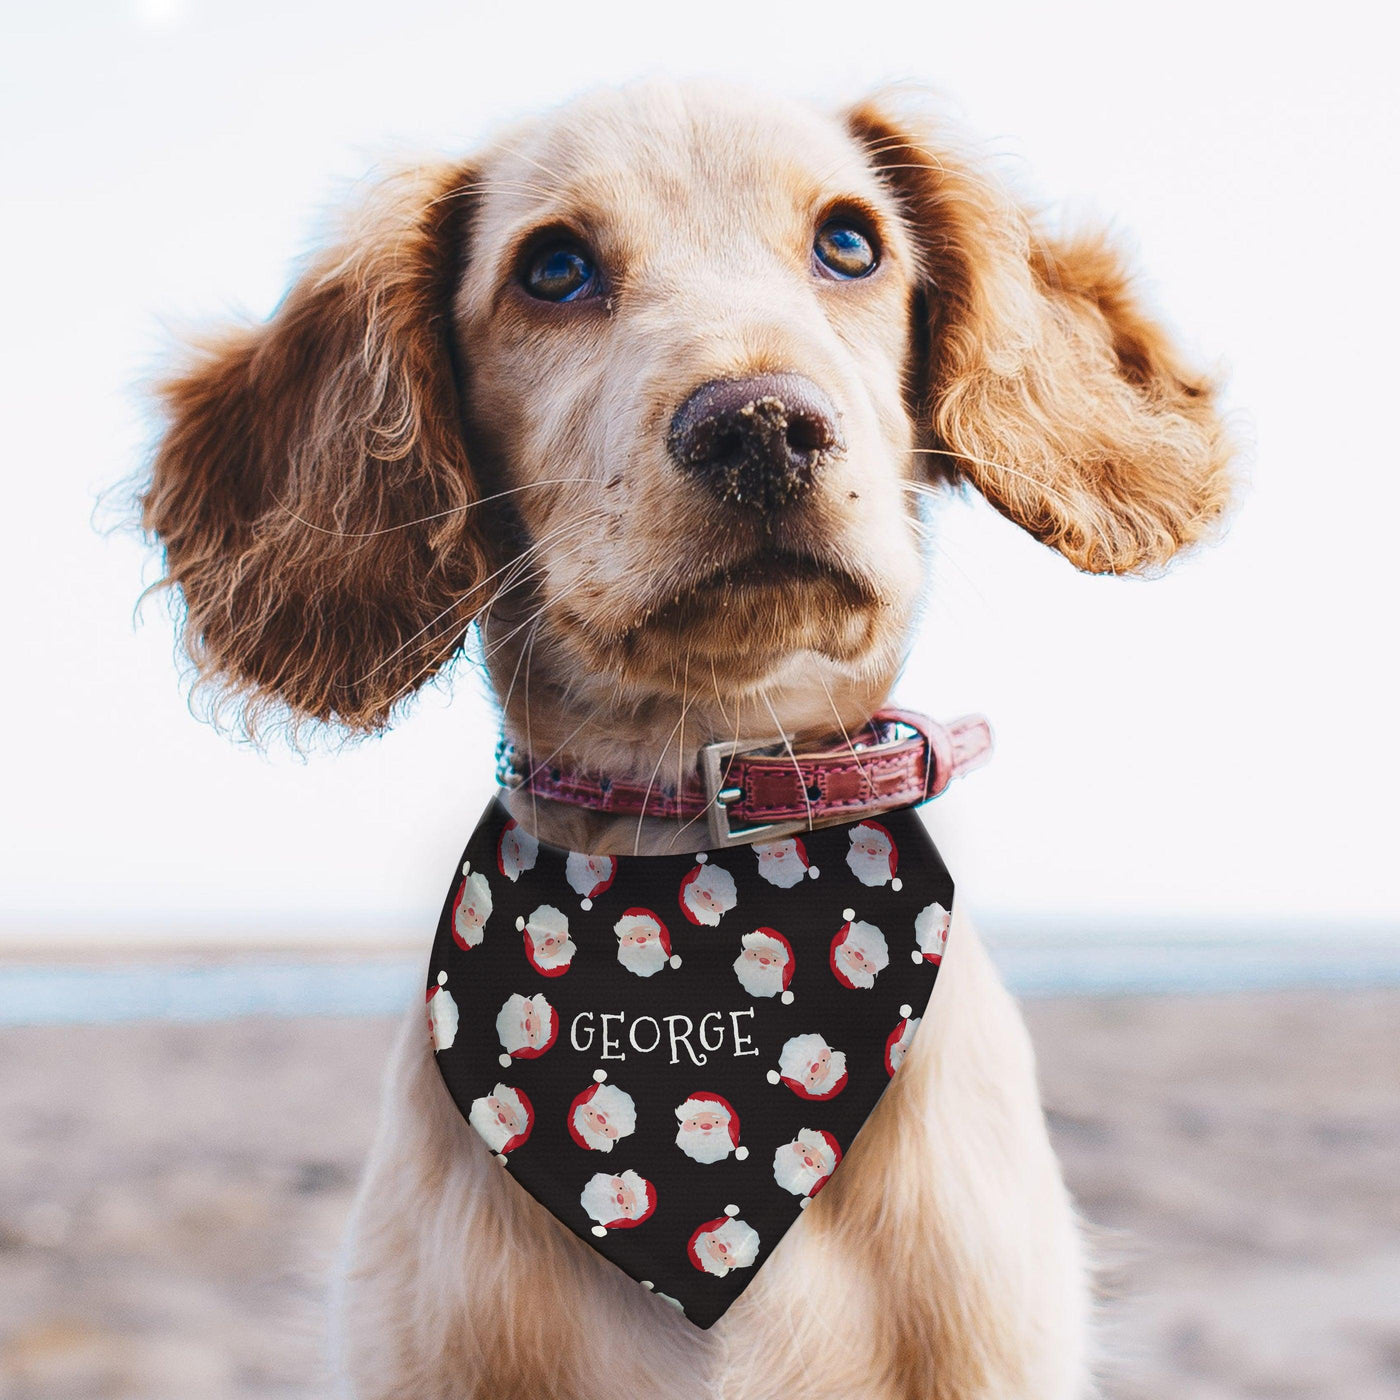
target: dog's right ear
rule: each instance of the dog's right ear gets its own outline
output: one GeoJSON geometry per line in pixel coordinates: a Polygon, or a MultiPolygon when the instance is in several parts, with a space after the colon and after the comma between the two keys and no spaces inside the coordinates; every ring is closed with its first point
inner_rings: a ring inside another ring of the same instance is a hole
{"type": "Polygon", "coordinates": [[[183,596],[183,644],[203,681],[241,702],[243,722],[251,731],[270,710],[366,733],[384,726],[395,703],[427,681],[452,657],[462,640],[489,565],[461,423],[450,310],[471,204],[467,169],[445,164],[403,174],[383,184],[340,243],[313,262],[266,325],[234,328],[195,347],[188,362],[159,387],[168,423],[141,500],[143,524],[164,545],[165,585],[183,596]]]}

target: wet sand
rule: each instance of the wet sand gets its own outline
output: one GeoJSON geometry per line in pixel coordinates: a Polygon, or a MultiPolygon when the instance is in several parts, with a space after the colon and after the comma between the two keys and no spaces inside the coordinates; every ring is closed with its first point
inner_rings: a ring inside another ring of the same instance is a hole
{"type": "MultiPolygon", "coordinates": [[[[1057,1145],[1105,1266],[1105,1392],[1112,1400],[1391,1400],[1400,1384],[1400,991],[1038,1001],[1027,1004],[1057,1145]]],[[[323,1287],[374,1120],[379,1078],[394,1023],[382,1019],[15,1029],[0,1031],[0,1395],[6,1400],[308,1400],[333,1393],[322,1362],[323,1287]]]]}

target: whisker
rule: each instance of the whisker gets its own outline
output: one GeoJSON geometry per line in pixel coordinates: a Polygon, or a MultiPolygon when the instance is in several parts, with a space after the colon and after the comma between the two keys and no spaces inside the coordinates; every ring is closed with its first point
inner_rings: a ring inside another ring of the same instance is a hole
{"type": "Polygon", "coordinates": [[[808,831],[813,829],[813,816],[811,804],[802,775],[801,768],[797,760],[790,740],[783,729],[769,697],[766,686],[761,693],[763,700],[773,719],[776,730],[782,737],[784,745],[798,778],[799,789],[802,793],[807,816],[808,831]]]}

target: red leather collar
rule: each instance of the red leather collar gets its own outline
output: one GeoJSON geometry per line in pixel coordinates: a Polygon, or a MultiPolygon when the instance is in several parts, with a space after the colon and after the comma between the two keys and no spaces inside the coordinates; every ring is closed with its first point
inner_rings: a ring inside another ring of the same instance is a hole
{"type": "Polygon", "coordinates": [[[784,738],[704,746],[697,771],[689,775],[682,787],[612,778],[551,763],[535,763],[503,741],[497,752],[498,778],[502,786],[605,813],[666,818],[706,818],[714,845],[736,844],[920,803],[940,794],[953,779],[987,762],[993,749],[990,726],[982,716],[965,716],[943,725],[912,711],[884,708],[858,732],[811,749],[798,747],[784,738]]]}

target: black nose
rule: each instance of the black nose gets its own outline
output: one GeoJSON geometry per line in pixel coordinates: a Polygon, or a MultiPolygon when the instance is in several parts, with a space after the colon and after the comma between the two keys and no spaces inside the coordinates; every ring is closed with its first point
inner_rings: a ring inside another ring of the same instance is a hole
{"type": "Polygon", "coordinates": [[[837,412],[823,391],[805,376],[789,373],[773,373],[748,378],[710,381],[694,391],[676,411],[668,431],[667,448],[674,462],[682,470],[704,481],[720,500],[768,512],[783,508],[807,490],[824,462],[844,450],[837,412]]]}

